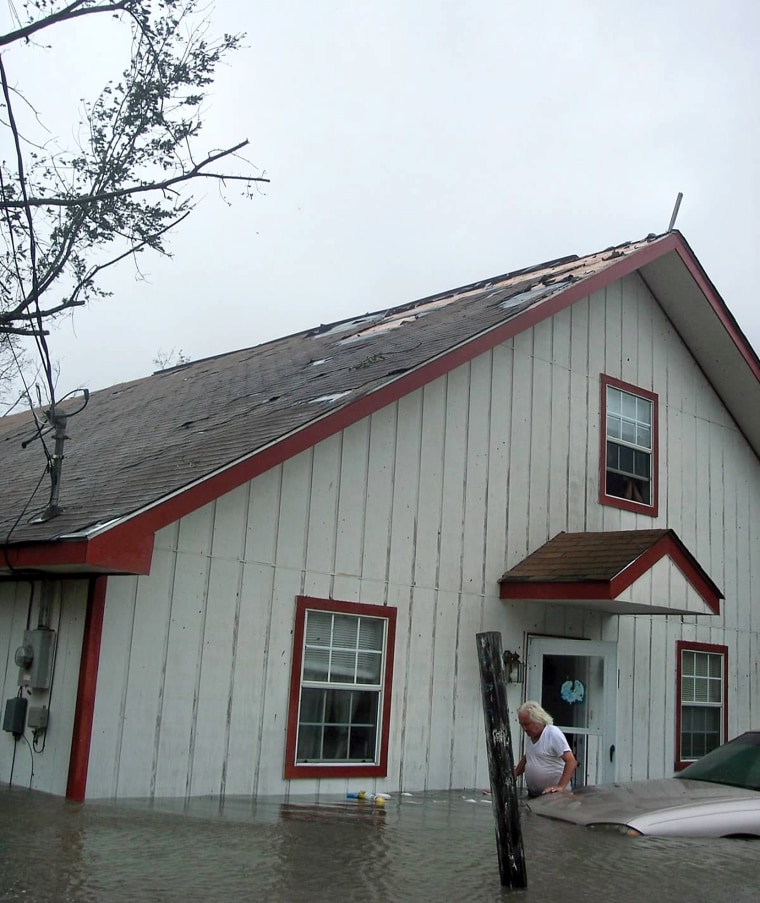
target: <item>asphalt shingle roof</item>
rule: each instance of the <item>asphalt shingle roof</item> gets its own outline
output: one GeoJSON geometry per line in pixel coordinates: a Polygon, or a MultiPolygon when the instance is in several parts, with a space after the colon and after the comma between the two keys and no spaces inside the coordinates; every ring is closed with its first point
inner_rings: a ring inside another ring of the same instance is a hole
{"type": "MultiPolygon", "coordinates": [[[[93,392],[85,409],[69,420],[59,502],[64,511],[45,523],[29,523],[48,504],[49,484],[39,439],[23,446],[35,433],[31,412],[0,418],[0,544],[51,540],[135,512],[269,445],[511,319],[659,239],[651,236],[639,242],[632,242],[582,257],[567,257],[431,296],[422,300],[316,328],[253,347],[182,365],[144,378],[93,392]]],[[[73,409],[81,405],[80,397],[64,403],[73,409]]]]}
{"type": "Polygon", "coordinates": [[[673,532],[666,529],[565,533],[559,534],[521,561],[501,577],[500,583],[539,583],[609,582],[665,536],[673,532]]]}

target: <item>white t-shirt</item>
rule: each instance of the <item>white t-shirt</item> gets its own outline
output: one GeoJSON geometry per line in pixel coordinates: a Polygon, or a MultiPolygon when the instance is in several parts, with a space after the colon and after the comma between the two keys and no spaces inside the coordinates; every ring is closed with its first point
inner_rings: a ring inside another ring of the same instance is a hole
{"type": "Polygon", "coordinates": [[[524,774],[529,792],[536,794],[551,786],[555,786],[559,781],[564,771],[565,763],[562,757],[563,753],[570,750],[566,737],[560,729],[553,725],[546,725],[543,730],[538,740],[534,743],[530,738],[526,738],[525,751],[526,761],[524,774]]]}

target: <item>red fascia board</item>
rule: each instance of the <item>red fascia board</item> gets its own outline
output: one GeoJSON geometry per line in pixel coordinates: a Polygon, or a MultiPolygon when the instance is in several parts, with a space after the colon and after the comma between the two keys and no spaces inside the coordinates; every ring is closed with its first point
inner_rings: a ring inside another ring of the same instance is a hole
{"type": "Polygon", "coordinates": [[[107,576],[92,578],[88,599],[84,630],[75,713],[70,755],[66,798],[75,801],[83,801],[86,794],[86,788],[99,663],[107,583],[107,576]]]}
{"type": "Polygon", "coordinates": [[[500,599],[505,600],[553,601],[572,600],[609,600],[614,598],[610,592],[610,581],[537,581],[533,582],[505,581],[500,584],[500,599]]]}
{"type": "Polygon", "coordinates": [[[84,572],[149,574],[153,549],[153,534],[132,533],[117,535],[107,532],[91,539],[53,541],[8,547],[5,551],[5,561],[13,570],[31,570],[56,567],[79,568],[84,572]]]}
{"type": "Polygon", "coordinates": [[[152,533],[209,503],[265,472],[405,396],[423,387],[441,376],[558,313],[566,308],[676,248],[682,240],[678,233],[673,233],[616,261],[598,273],[572,284],[553,297],[520,314],[371,393],[360,397],[347,405],[221,472],[207,478],[125,521],[111,530],[124,538],[129,534],[152,533]]]}

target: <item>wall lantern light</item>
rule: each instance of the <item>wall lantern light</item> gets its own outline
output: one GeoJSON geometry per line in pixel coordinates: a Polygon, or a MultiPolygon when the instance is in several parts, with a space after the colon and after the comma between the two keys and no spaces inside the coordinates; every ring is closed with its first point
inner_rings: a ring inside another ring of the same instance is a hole
{"type": "Polygon", "coordinates": [[[513,652],[506,650],[503,653],[503,659],[507,683],[524,683],[525,669],[524,663],[521,661],[519,652],[513,652]]]}

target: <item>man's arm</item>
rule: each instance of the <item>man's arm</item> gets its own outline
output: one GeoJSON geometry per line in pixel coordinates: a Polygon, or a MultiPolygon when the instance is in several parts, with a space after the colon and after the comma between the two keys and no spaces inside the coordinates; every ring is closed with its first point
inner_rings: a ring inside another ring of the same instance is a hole
{"type": "Polygon", "coordinates": [[[514,770],[515,777],[518,777],[524,773],[526,761],[526,757],[523,755],[514,770]]]}

